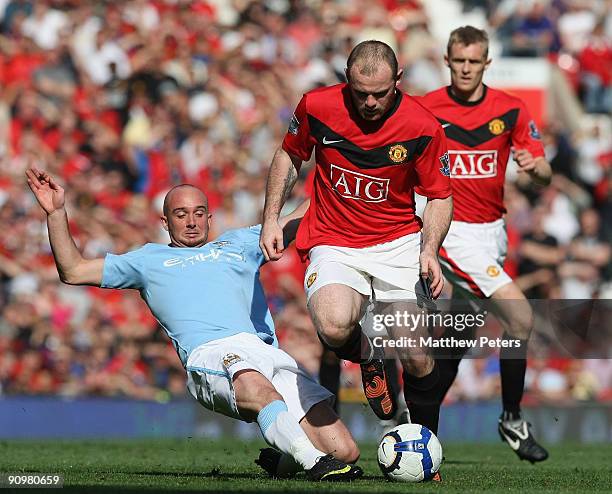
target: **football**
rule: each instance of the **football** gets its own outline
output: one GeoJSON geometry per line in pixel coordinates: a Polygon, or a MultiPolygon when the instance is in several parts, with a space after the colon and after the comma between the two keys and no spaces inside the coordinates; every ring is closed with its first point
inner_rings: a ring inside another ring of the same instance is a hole
{"type": "Polygon", "coordinates": [[[380,442],[378,450],[378,463],[384,475],[391,481],[408,482],[418,482],[431,479],[439,469],[442,459],[442,447],[437,437],[427,428],[418,424],[400,424],[385,434],[380,442]]]}

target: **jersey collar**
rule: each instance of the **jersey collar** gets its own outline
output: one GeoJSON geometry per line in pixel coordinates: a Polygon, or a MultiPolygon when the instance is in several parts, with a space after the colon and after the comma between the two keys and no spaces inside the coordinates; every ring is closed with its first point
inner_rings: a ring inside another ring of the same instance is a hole
{"type": "Polygon", "coordinates": [[[396,96],[395,101],[393,105],[386,113],[381,119],[383,121],[389,118],[396,112],[400,105],[403,98],[403,94],[401,90],[396,88],[396,96]]]}
{"type": "Polygon", "coordinates": [[[474,101],[466,101],[456,96],[452,93],[450,85],[446,87],[447,93],[450,98],[457,103],[463,106],[471,107],[476,106],[483,102],[487,94],[487,90],[488,90],[487,86],[483,84],[483,91],[482,95],[478,100],[474,101]]]}

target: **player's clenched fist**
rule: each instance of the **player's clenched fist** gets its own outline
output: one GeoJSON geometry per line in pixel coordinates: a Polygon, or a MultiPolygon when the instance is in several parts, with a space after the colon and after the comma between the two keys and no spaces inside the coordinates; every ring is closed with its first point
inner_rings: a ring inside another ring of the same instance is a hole
{"type": "Polygon", "coordinates": [[[443,288],[444,282],[442,275],[440,264],[436,255],[427,251],[423,251],[420,256],[420,266],[421,276],[429,281],[429,285],[431,290],[431,296],[433,299],[437,299],[441,293],[443,288]]]}
{"type": "Polygon", "coordinates": [[[530,171],[536,169],[536,161],[533,156],[528,150],[524,149],[513,149],[513,158],[517,164],[519,168],[518,172],[530,171]]]}
{"type": "Polygon", "coordinates": [[[284,251],[283,231],[278,222],[270,220],[263,223],[260,238],[260,247],[267,261],[275,261],[280,259],[284,251]]]}
{"type": "Polygon", "coordinates": [[[45,211],[49,215],[64,207],[65,197],[64,190],[47,172],[39,170],[34,167],[26,170],[28,184],[40,205],[45,211]]]}

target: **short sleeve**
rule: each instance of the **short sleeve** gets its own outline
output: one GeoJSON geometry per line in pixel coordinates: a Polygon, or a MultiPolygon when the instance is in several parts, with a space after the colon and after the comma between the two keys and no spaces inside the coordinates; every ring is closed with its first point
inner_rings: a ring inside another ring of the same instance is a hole
{"type": "Polygon", "coordinates": [[[288,153],[299,158],[303,161],[309,160],[316,141],[310,133],[310,129],[308,119],[306,103],[308,95],[304,95],[296,108],[291,120],[286,134],[281,147],[288,153]]]}
{"type": "Polygon", "coordinates": [[[430,141],[424,151],[419,157],[416,162],[415,169],[417,176],[417,180],[415,188],[416,192],[430,199],[442,199],[451,196],[450,171],[450,165],[446,137],[441,126],[437,126],[436,130],[430,141]]]}
{"type": "Polygon", "coordinates": [[[240,243],[247,257],[260,265],[265,262],[265,258],[259,244],[262,224],[256,225],[229,231],[222,235],[217,240],[217,242],[227,241],[240,243]]]}
{"type": "Polygon", "coordinates": [[[529,151],[533,157],[544,157],[544,150],[539,131],[534,121],[531,117],[526,107],[523,102],[519,102],[519,112],[516,124],[512,132],[511,137],[514,148],[519,149],[525,149],[529,151]]]}
{"type": "Polygon", "coordinates": [[[137,250],[121,255],[109,254],[105,257],[101,287],[106,288],[125,288],[140,289],[144,288],[145,254],[144,247],[137,250]]]}

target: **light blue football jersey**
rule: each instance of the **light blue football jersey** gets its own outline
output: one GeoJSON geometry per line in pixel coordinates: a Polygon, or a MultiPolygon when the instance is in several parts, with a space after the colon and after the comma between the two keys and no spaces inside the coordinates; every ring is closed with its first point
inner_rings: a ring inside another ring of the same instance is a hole
{"type": "Polygon", "coordinates": [[[128,288],[137,289],[172,341],[183,364],[186,365],[189,354],[197,347],[209,341],[227,337],[242,332],[255,334],[267,344],[278,346],[272,319],[259,278],[259,269],[265,260],[259,246],[260,225],[228,231],[215,240],[197,248],[171,247],[167,245],[149,243],[134,251],[121,255],[106,254],[101,287],[108,288],[128,288]]]}

